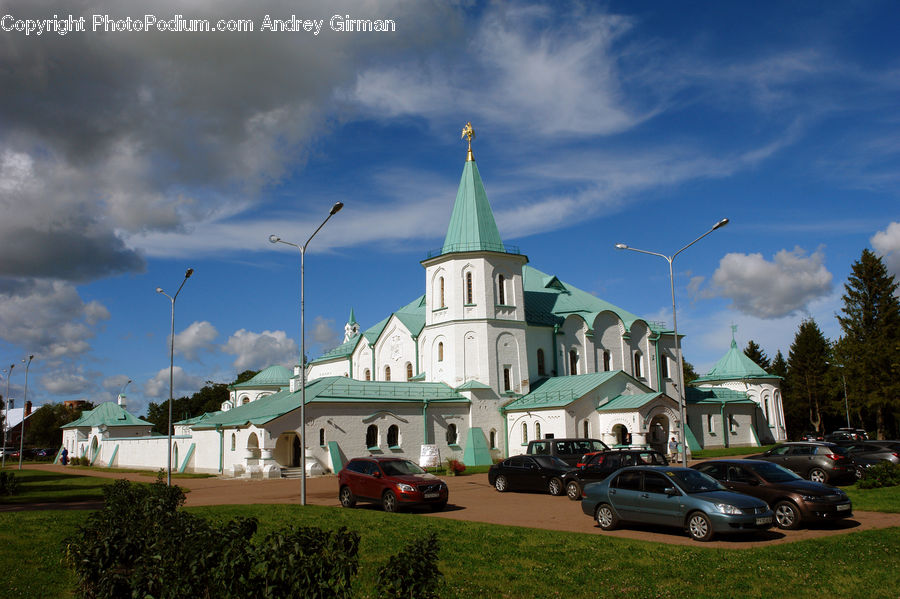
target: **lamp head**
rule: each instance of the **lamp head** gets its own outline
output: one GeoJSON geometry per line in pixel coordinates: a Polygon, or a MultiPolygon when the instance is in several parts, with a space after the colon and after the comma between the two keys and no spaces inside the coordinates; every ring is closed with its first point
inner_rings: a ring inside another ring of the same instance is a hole
{"type": "Polygon", "coordinates": [[[157,293],[164,293],[163,289],[161,287],[157,287],[156,290],[157,293]]]}
{"type": "Polygon", "coordinates": [[[336,202],[333,206],[330,211],[330,215],[333,215],[340,211],[343,207],[344,206],[342,202],[336,202]]]}
{"type": "Polygon", "coordinates": [[[185,275],[185,279],[190,278],[194,271],[194,269],[192,268],[188,268],[186,271],[185,275]]]}
{"type": "Polygon", "coordinates": [[[621,250],[628,249],[628,247],[626,244],[622,243],[617,243],[615,246],[615,248],[621,250]]]}
{"type": "Polygon", "coordinates": [[[723,218],[715,224],[712,230],[715,230],[722,227],[726,225],[730,222],[728,218],[723,218]]]}
{"type": "Polygon", "coordinates": [[[268,237],[270,243],[274,244],[279,242],[282,239],[278,236],[273,234],[268,237]]]}

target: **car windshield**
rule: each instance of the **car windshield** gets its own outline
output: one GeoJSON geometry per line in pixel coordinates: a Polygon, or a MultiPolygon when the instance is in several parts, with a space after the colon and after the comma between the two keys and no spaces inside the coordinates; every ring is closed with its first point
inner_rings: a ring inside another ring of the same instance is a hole
{"type": "Polygon", "coordinates": [[[584,453],[606,450],[607,448],[602,442],[595,440],[587,440],[583,441],[578,441],[576,449],[581,452],[584,453]]]}
{"type": "Polygon", "coordinates": [[[416,474],[425,474],[424,470],[414,463],[408,460],[385,461],[381,463],[382,469],[386,475],[390,476],[416,474]]]}
{"type": "Polygon", "coordinates": [[[573,469],[570,465],[562,459],[555,456],[534,456],[534,460],[540,464],[543,468],[566,469],[573,469]]]}
{"type": "Polygon", "coordinates": [[[726,488],[713,478],[696,470],[687,469],[685,470],[664,470],[664,474],[676,481],[681,488],[687,493],[697,493],[720,490],[726,490],[726,488]]]}
{"type": "Polygon", "coordinates": [[[802,478],[789,470],[777,464],[762,461],[757,464],[753,464],[750,468],[766,482],[774,483],[789,482],[795,480],[802,480],[802,478]]]}

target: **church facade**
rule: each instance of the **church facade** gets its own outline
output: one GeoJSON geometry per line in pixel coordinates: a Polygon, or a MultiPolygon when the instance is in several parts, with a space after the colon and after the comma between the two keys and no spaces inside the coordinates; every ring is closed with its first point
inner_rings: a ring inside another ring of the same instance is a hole
{"type": "MultiPolygon", "coordinates": [[[[473,466],[523,452],[529,440],[548,437],[594,437],[612,445],[647,445],[663,450],[678,428],[677,361],[674,332],[664,325],[643,319],[530,265],[528,256],[502,242],[471,147],[474,134],[467,124],[468,151],[443,246],[422,259],[424,293],[364,330],[350,311],[343,343],[312,361],[307,366],[305,441],[300,420],[300,368],[270,367],[245,383],[233,385],[221,410],[176,424],[176,469],[242,476],[280,476],[284,468],[296,467],[304,450],[309,474],[339,470],[348,458],[368,454],[399,455],[419,461],[424,447],[473,466]]],[[[695,401],[688,397],[688,425],[699,432],[688,435],[692,448],[722,444],[759,444],[763,437],[783,435],[783,419],[772,429],[758,414],[763,396],[773,406],[764,416],[778,423],[774,389],[753,395],[740,379],[706,379],[695,401]],[[725,436],[701,427],[715,410],[734,415],[738,433],[725,436]]],[[[121,437],[91,442],[91,432],[80,433],[102,464],[115,465],[114,447],[130,441],[121,437]]]]}

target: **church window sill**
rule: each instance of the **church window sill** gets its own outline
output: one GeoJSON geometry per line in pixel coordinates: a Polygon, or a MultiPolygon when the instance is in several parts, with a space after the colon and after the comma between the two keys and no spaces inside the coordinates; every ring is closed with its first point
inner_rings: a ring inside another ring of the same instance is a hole
{"type": "Polygon", "coordinates": [[[465,302],[464,307],[477,307],[477,304],[470,303],[466,303],[465,302]]]}
{"type": "Polygon", "coordinates": [[[431,311],[435,312],[439,312],[448,310],[448,307],[444,306],[442,307],[436,308],[431,311]]]}
{"type": "Polygon", "coordinates": [[[458,444],[452,443],[453,444],[448,444],[448,446],[450,449],[457,450],[461,450],[461,448],[458,444]]]}

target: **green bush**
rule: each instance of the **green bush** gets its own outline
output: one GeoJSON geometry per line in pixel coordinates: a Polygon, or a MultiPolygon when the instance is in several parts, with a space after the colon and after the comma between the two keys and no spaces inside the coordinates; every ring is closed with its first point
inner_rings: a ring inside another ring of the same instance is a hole
{"type": "Polygon", "coordinates": [[[270,534],[258,545],[250,542],[257,529],[256,518],[235,518],[221,527],[215,527],[204,519],[177,509],[184,503],[185,495],[178,486],[167,487],[160,474],[152,485],[139,485],[120,480],[104,489],[105,508],[92,514],[73,536],[64,541],[66,561],[75,572],[81,596],[89,598],[264,597],[349,597],[352,579],[357,569],[358,534],[343,529],[333,532],[312,528],[290,528],[270,534]]]}
{"type": "Polygon", "coordinates": [[[883,461],[865,470],[862,478],[857,483],[858,488],[862,489],[866,489],[895,486],[900,485],[900,465],[885,461],[883,461]]]}
{"type": "Polygon", "coordinates": [[[16,493],[18,486],[18,482],[15,477],[14,473],[0,472],[0,495],[13,495],[16,493]]]}
{"type": "Polygon", "coordinates": [[[387,564],[379,568],[379,597],[392,599],[435,599],[438,595],[437,591],[443,576],[437,566],[439,547],[436,533],[431,533],[407,545],[400,553],[389,560],[387,564]]]}

